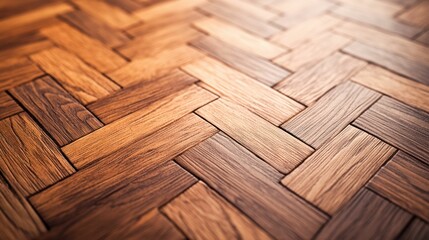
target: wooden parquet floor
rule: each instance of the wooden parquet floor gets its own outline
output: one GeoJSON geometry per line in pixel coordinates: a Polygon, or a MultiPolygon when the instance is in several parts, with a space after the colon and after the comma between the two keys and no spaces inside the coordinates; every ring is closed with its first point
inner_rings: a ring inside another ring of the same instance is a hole
{"type": "Polygon", "coordinates": [[[424,0],[16,0],[2,0],[0,8],[0,239],[14,240],[27,239],[197,239],[339,239],[429,239],[429,1],[424,0]]]}

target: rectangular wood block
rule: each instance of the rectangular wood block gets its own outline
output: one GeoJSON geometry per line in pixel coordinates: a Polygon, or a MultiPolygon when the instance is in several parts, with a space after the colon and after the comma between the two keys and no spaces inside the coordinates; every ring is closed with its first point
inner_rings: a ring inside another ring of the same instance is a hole
{"type": "Polygon", "coordinates": [[[15,114],[23,111],[21,107],[5,92],[0,92],[0,120],[6,118],[15,114]]]}
{"type": "Polygon", "coordinates": [[[26,58],[11,58],[0,62],[0,91],[6,90],[32,80],[44,74],[37,66],[26,58]]]}

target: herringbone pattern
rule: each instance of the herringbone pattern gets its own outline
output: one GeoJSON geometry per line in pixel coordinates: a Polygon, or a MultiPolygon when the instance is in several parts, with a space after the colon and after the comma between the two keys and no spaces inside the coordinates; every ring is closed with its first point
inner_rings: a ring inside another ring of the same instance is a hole
{"type": "Polygon", "coordinates": [[[429,1],[423,0],[50,0],[20,0],[0,2],[0,239],[342,239],[429,239],[429,1]]]}

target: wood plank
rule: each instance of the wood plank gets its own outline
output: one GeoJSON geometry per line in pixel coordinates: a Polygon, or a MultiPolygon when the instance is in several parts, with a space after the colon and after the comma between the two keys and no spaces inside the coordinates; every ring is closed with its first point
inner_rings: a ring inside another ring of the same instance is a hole
{"type": "Polygon", "coordinates": [[[232,24],[260,37],[266,38],[278,33],[280,29],[263,20],[251,15],[242,12],[240,8],[236,6],[235,7],[221,2],[209,2],[198,7],[200,10],[216,18],[223,20],[232,24]]]}
{"type": "Polygon", "coordinates": [[[0,176],[0,223],[2,227],[2,238],[7,239],[15,239],[17,240],[33,238],[46,231],[46,227],[44,226],[43,222],[25,198],[20,196],[10,188],[6,181],[0,176]]]}
{"type": "Polygon", "coordinates": [[[13,96],[22,103],[26,110],[30,112],[38,121],[50,134],[60,146],[67,144],[103,126],[103,124],[90,112],[84,107],[50,77],[48,76],[20,86],[9,91],[13,96]]]}
{"type": "Polygon", "coordinates": [[[165,76],[146,83],[140,83],[124,89],[88,105],[88,109],[92,112],[105,123],[110,123],[132,113],[145,108],[150,109],[155,109],[155,106],[162,106],[161,104],[166,103],[161,99],[171,99],[174,97],[171,95],[183,89],[197,81],[198,80],[179,70],[175,70],[165,76]]]}
{"type": "Polygon", "coordinates": [[[14,87],[34,79],[45,74],[38,67],[26,58],[14,58],[6,60],[0,62],[0,91],[6,90],[14,87]]]}
{"type": "Polygon", "coordinates": [[[405,8],[401,5],[392,1],[369,0],[336,0],[337,2],[346,7],[358,9],[358,11],[367,11],[367,12],[389,16],[393,18],[401,11],[405,8]]]}
{"type": "Polygon", "coordinates": [[[150,21],[164,17],[164,16],[173,15],[177,13],[189,11],[198,6],[206,2],[206,0],[174,0],[170,1],[162,2],[137,11],[133,14],[142,20],[146,22],[150,22],[150,21]]]}
{"type": "Polygon", "coordinates": [[[53,47],[53,44],[39,33],[31,33],[29,34],[24,34],[16,36],[11,36],[8,38],[0,40],[0,60],[5,61],[8,59],[26,57],[26,56],[49,48],[53,47]]]}
{"type": "Polygon", "coordinates": [[[223,99],[220,99],[197,110],[197,114],[213,124],[244,146],[253,152],[278,170],[283,173],[288,173],[304,160],[306,157],[312,153],[312,149],[291,135],[272,125],[246,109],[223,99]]]}
{"type": "Polygon", "coordinates": [[[95,68],[97,71],[104,72],[112,71],[126,64],[126,61],[121,57],[98,41],[89,37],[77,30],[67,24],[61,24],[56,26],[42,29],[40,32],[57,45],[65,49],[79,57],[84,61],[95,68]]]}
{"type": "Polygon", "coordinates": [[[297,72],[276,85],[275,88],[290,97],[308,106],[312,105],[322,96],[332,88],[341,83],[347,80],[366,65],[365,62],[341,53],[335,53],[335,54],[327,58],[321,62],[313,66],[297,72]]]}
{"type": "Polygon", "coordinates": [[[122,32],[109,26],[102,21],[83,11],[74,11],[61,15],[62,19],[64,19],[70,24],[77,28],[84,33],[89,36],[100,41],[109,47],[113,47],[121,45],[129,40],[127,36],[122,32]]]}
{"type": "Polygon", "coordinates": [[[106,23],[111,27],[119,29],[124,29],[133,25],[139,22],[139,20],[131,14],[129,14],[120,8],[102,1],[96,1],[76,0],[71,1],[78,6],[81,10],[106,23]]]}
{"type": "Polygon", "coordinates": [[[428,224],[423,221],[419,219],[415,218],[405,231],[398,239],[403,240],[411,239],[418,240],[422,240],[426,239],[429,235],[429,224],[428,224]]]}
{"type": "Polygon", "coordinates": [[[140,82],[149,81],[166,75],[176,68],[193,61],[204,56],[203,54],[191,47],[185,45],[181,45],[173,49],[168,49],[159,53],[154,56],[139,58],[116,70],[108,74],[111,78],[123,86],[128,86],[140,82]]]}
{"type": "Polygon", "coordinates": [[[372,89],[373,89],[391,97],[401,101],[409,105],[420,109],[429,112],[429,87],[427,86],[411,80],[400,76],[384,69],[373,65],[369,65],[353,77],[352,78],[353,81],[372,89]]]}
{"type": "Polygon", "coordinates": [[[187,237],[194,239],[271,239],[268,235],[231,204],[224,199],[218,194],[202,182],[199,182],[161,209],[162,211],[184,231],[187,237]]]}
{"type": "MultiPolygon", "coordinates": [[[[320,226],[327,220],[326,216],[322,214],[273,180],[273,173],[274,169],[228,137],[222,134],[218,134],[203,142],[176,158],[177,162],[191,172],[196,175],[231,202],[263,228],[276,238],[283,239],[308,239],[312,237],[320,226]]],[[[279,177],[278,173],[274,176],[279,177]]]]}
{"type": "Polygon", "coordinates": [[[354,125],[355,125],[376,136],[386,142],[406,152],[410,153],[414,156],[427,163],[429,163],[429,150],[426,145],[429,141],[429,114],[425,112],[415,109],[388,97],[383,97],[367,111],[362,114],[359,118],[354,121],[354,125]]]}
{"type": "Polygon", "coordinates": [[[387,144],[364,132],[352,126],[348,126],[332,140],[325,144],[282,180],[283,184],[298,194],[319,207],[329,214],[334,214],[352,198],[390,157],[394,153],[395,149],[387,144]]]}
{"type": "Polygon", "coordinates": [[[240,10],[248,15],[254,16],[254,17],[263,21],[267,21],[268,22],[270,21],[278,15],[278,11],[271,11],[264,8],[255,4],[250,1],[244,0],[237,0],[233,1],[225,0],[217,0],[215,1],[221,2],[234,8],[240,9],[240,10]]]}
{"type": "Polygon", "coordinates": [[[327,32],[315,37],[308,42],[298,46],[291,51],[275,59],[274,58],[274,62],[286,68],[295,72],[299,70],[304,68],[313,66],[348,44],[351,40],[350,39],[331,32],[327,32]]]}
{"type": "Polygon", "coordinates": [[[272,86],[289,75],[288,71],[263,58],[253,55],[212,37],[204,37],[191,42],[192,46],[196,47],[204,52],[217,59],[256,79],[268,86],[272,86]]]}
{"type": "Polygon", "coordinates": [[[316,239],[395,239],[400,233],[402,229],[406,227],[412,216],[408,213],[374,193],[366,189],[363,189],[340,211],[332,217],[332,218],[324,227],[318,235],[316,239]]]}
{"type": "Polygon", "coordinates": [[[292,49],[307,41],[313,39],[315,35],[317,35],[329,30],[339,24],[341,20],[326,14],[315,18],[312,18],[299,24],[293,26],[289,29],[285,31],[271,37],[271,41],[285,46],[292,49]]]}
{"type": "Polygon", "coordinates": [[[319,148],[327,141],[331,139],[344,129],[345,127],[358,117],[370,106],[381,97],[381,95],[357,84],[347,82],[338,86],[326,94],[318,101],[313,105],[309,107],[281,126],[283,128],[314,148],[319,148]]]}
{"type": "Polygon", "coordinates": [[[0,92],[0,120],[21,112],[23,111],[21,107],[5,92],[0,92]]]}
{"type": "Polygon", "coordinates": [[[398,17],[401,21],[406,23],[412,25],[420,27],[428,27],[429,25],[429,17],[427,13],[429,12],[429,2],[427,1],[421,1],[421,2],[415,5],[408,9],[400,15],[398,17]]]}
{"type": "MultiPolygon", "coordinates": [[[[120,203],[126,194],[126,186],[130,186],[141,194],[147,194],[150,200],[141,199],[148,204],[152,203],[149,197],[160,194],[164,196],[162,191],[157,192],[160,188],[156,188],[151,191],[141,191],[142,183],[130,184],[133,180],[141,177],[195,145],[211,136],[217,132],[215,128],[194,114],[190,114],[152,134],[137,140],[133,144],[129,144],[105,157],[99,161],[79,171],[71,178],[67,178],[42,192],[31,197],[30,201],[47,223],[51,226],[58,225],[73,216],[79,217],[77,213],[79,209],[86,209],[90,207],[96,207],[99,199],[110,196],[115,197],[120,203]],[[125,191],[117,191],[123,187],[125,191]]],[[[177,184],[166,181],[149,181],[156,186],[165,182],[171,187],[179,186],[179,181],[171,181],[177,184]]],[[[168,178],[169,174],[162,174],[161,178],[168,178]]],[[[134,206],[140,209],[141,203],[134,206]]]]}
{"type": "Polygon", "coordinates": [[[59,81],[61,85],[83,104],[87,104],[116,91],[120,89],[120,87],[86,64],[81,60],[75,56],[59,48],[53,48],[29,56],[35,62],[45,71],[59,81]]]}
{"type": "MultiPolygon", "coordinates": [[[[65,223],[54,226],[50,231],[43,239],[145,239],[170,239],[169,237],[176,239],[180,236],[183,237],[174,226],[155,210],[150,210],[165,204],[185,190],[197,181],[192,175],[181,168],[176,164],[172,162],[168,162],[148,172],[144,172],[137,176],[126,185],[120,184],[119,187],[106,188],[101,196],[95,196],[95,199],[86,199],[87,205],[81,205],[69,217],[65,223]],[[158,237],[154,238],[156,234],[158,237]]],[[[61,202],[51,202],[51,209],[63,207],[61,202]]],[[[79,190],[76,194],[69,197],[76,197],[80,195],[79,190]]]]}
{"type": "Polygon", "coordinates": [[[132,13],[142,8],[144,4],[141,4],[133,0],[107,0],[107,3],[116,6],[129,13],[132,13]]]}
{"type": "Polygon", "coordinates": [[[31,119],[26,113],[22,113],[0,121],[0,129],[2,133],[0,136],[0,168],[3,174],[8,181],[22,196],[26,197],[58,181],[74,172],[73,168],[62,155],[55,144],[31,119]]]}
{"type": "Polygon", "coordinates": [[[264,39],[248,33],[240,28],[234,26],[230,24],[214,18],[205,18],[207,19],[199,20],[193,24],[201,31],[205,32],[214,37],[233,46],[242,50],[264,58],[270,59],[276,57],[287,50],[264,39]]]}
{"type": "Polygon", "coordinates": [[[154,132],[215,99],[214,95],[196,86],[191,86],[178,92],[172,97],[158,105],[151,106],[142,109],[112,123],[105,126],[89,135],[87,135],[62,148],[63,152],[67,155],[71,162],[79,169],[122,148],[131,144],[137,140],[154,132]],[[99,149],[96,151],[93,149],[99,149]]]}
{"type": "Polygon", "coordinates": [[[207,57],[189,64],[182,67],[183,70],[199,79],[211,87],[219,95],[245,107],[256,114],[275,125],[279,125],[297,113],[303,110],[303,106],[298,103],[263,84],[227,66],[216,60],[207,57]]]}
{"type": "Polygon", "coordinates": [[[372,189],[381,195],[387,198],[396,204],[427,221],[429,220],[429,198],[427,195],[429,188],[429,166],[423,163],[411,156],[401,151],[393,157],[392,160],[387,163],[368,184],[368,187],[372,189]]]}

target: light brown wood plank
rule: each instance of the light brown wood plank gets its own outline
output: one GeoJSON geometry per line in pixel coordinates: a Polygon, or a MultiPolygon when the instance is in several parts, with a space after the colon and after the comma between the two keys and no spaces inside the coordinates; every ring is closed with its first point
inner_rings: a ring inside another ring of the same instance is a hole
{"type": "Polygon", "coordinates": [[[16,36],[12,36],[8,38],[0,40],[0,60],[5,61],[8,59],[25,57],[31,54],[53,47],[52,43],[44,37],[38,33],[31,33],[29,34],[24,34],[16,36]]]}
{"type": "Polygon", "coordinates": [[[22,113],[0,121],[0,129],[2,134],[0,136],[0,169],[7,180],[17,191],[25,197],[30,195],[60,180],[74,172],[73,168],[62,155],[55,144],[32,120],[26,113],[22,113]]]}
{"type": "Polygon", "coordinates": [[[278,15],[278,11],[271,11],[254,3],[250,1],[244,0],[237,0],[233,1],[225,0],[214,0],[220,2],[221,2],[234,8],[239,9],[243,12],[249,15],[253,16],[258,19],[269,22],[270,21],[278,15]]]}
{"type": "Polygon", "coordinates": [[[376,136],[386,142],[406,152],[410,153],[414,156],[427,163],[429,163],[429,148],[427,148],[427,144],[429,141],[429,114],[425,112],[415,109],[388,97],[383,97],[367,111],[362,114],[359,118],[354,121],[354,125],[355,125],[376,136]]]}
{"type": "Polygon", "coordinates": [[[245,213],[263,228],[275,237],[281,239],[307,239],[312,237],[324,221],[327,220],[325,216],[273,180],[273,174],[269,173],[275,171],[271,167],[231,139],[222,134],[218,134],[203,142],[176,158],[177,162],[191,172],[196,175],[227,199],[235,204],[239,209],[245,213]]]}
{"type": "Polygon", "coordinates": [[[174,0],[170,1],[163,2],[137,11],[133,14],[142,20],[147,22],[164,17],[169,15],[173,15],[181,12],[185,12],[191,10],[196,7],[206,2],[208,0],[174,0]]]}
{"type": "Polygon", "coordinates": [[[409,105],[420,109],[429,112],[429,87],[425,85],[411,80],[398,75],[379,67],[373,65],[369,65],[353,77],[352,78],[353,81],[372,89],[373,89],[391,97],[401,101],[409,105]]]}
{"type": "Polygon", "coordinates": [[[87,104],[107,95],[115,91],[120,89],[120,87],[86,64],[81,60],[75,56],[59,48],[51,48],[53,49],[46,50],[33,55],[31,55],[31,59],[35,62],[45,71],[57,79],[66,90],[68,91],[83,104],[87,104]]]}
{"type": "Polygon", "coordinates": [[[308,144],[315,148],[319,148],[322,144],[336,136],[340,132],[350,123],[354,120],[376,101],[382,96],[371,90],[354,83],[347,82],[338,86],[326,94],[318,101],[313,105],[297,115],[281,126],[283,128],[308,144]]]}
{"type": "Polygon", "coordinates": [[[336,0],[336,2],[337,2],[344,6],[357,9],[359,11],[366,11],[370,13],[372,13],[389,16],[393,18],[397,14],[401,11],[404,10],[404,6],[401,5],[392,1],[368,0],[336,0]]]}
{"type": "Polygon", "coordinates": [[[164,101],[162,105],[157,105],[142,109],[116,121],[62,148],[63,151],[77,168],[81,168],[89,164],[122,148],[131,144],[137,140],[154,132],[193,111],[199,107],[215,99],[214,95],[196,86],[191,86],[176,93],[173,98],[169,98],[168,101],[164,101]],[[99,149],[96,151],[93,149],[99,149]]]}
{"type": "Polygon", "coordinates": [[[249,149],[278,170],[283,173],[288,173],[312,153],[312,149],[289,134],[271,124],[244,108],[226,100],[220,99],[197,110],[197,114],[216,126],[244,146],[249,149]]]}
{"type": "Polygon", "coordinates": [[[366,65],[365,62],[341,53],[335,53],[335,54],[327,58],[321,62],[311,67],[303,69],[297,72],[276,85],[275,88],[281,92],[294,99],[309,106],[313,104],[330,89],[347,80],[366,65]]]}
{"type": "Polygon", "coordinates": [[[426,193],[429,191],[429,166],[423,163],[411,156],[401,151],[400,151],[386,164],[368,184],[368,187],[405,209],[427,221],[429,220],[429,198],[426,193]]]}
{"type": "Polygon", "coordinates": [[[398,239],[403,240],[407,240],[411,239],[418,240],[423,240],[428,238],[429,234],[429,224],[428,224],[423,221],[419,219],[415,218],[412,222],[398,239]]]}
{"type": "Polygon", "coordinates": [[[161,209],[162,211],[184,231],[187,236],[192,239],[271,239],[268,235],[232,205],[202,182],[199,182],[161,209]]]}
{"type": "Polygon", "coordinates": [[[191,42],[192,46],[193,46],[215,58],[231,66],[253,78],[258,80],[266,85],[271,86],[282,80],[290,74],[288,71],[280,67],[265,59],[246,52],[213,37],[204,37],[191,42]]]}
{"type": "Polygon", "coordinates": [[[429,25],[429,14],[428,16],[429,8],[429,2],[427,1],[421,1],[421,2],[413,6],[409,9],[408,9],[404,12],[397,18],[401,20],[401,21],[411,25],[422,27],[428,27],[429,25]]]}
{"type": "Polygon", "coordinates": [[[45,74],[38,67],[26,58],[14,58],[6,60],[0,62],[0,91],[6,90],[14,87],[34,79],[45,74]]]}
{"type": "Polygon", "coordinates": [[[105,0],[110,4],[116,6],[129,13],[132,13],[144,7],[144,4],[141,4],[136,1],[132,0],[105,0]]]}
{"type": "Polygon", "coordinates": [[[0,120],[6,118],[15,114],[23,111],[21,107],[5,92],[0,92],[0,120]]]}
{"type": "Polygon", "coordinates": [[[245,107],[266,120],[277,126],[284,122],[303,109],[303,106],[298,103],[257,81],[227,66],[216,60],[207,57],[182,67],[183,70],[199,79],[214,89],[217,94],[245,107]]]}
{"type": "Polygon", "coordinates": [[[318,234],[317,239],[395,239],[407,225],[412,216],[397,206],[391,203],[374,193],[366,189],[363,189],[340,211],[332,217],[332,219],[323,227],[322,231],[318,234]]]}
{"type": "Polygon", "coordinates": [[[50,77],[44,77],[15,88],[10,91],[16,99],[18,99],[23,105],[42,125],[56,141],[61,146],[69,143],[103,126],[103,124],[96,118],[84,107],[50,77]]]}
{"type": "Polygon", "coordinates": [[[364,132],[352,126],[348,126],[339,134],[333,139],[325,144],[282,180],[283,184],[298,194],[330,214],[334,214],[352,198],[390,157],[394,153],[395,149],[387,144],[364,132]]]}

